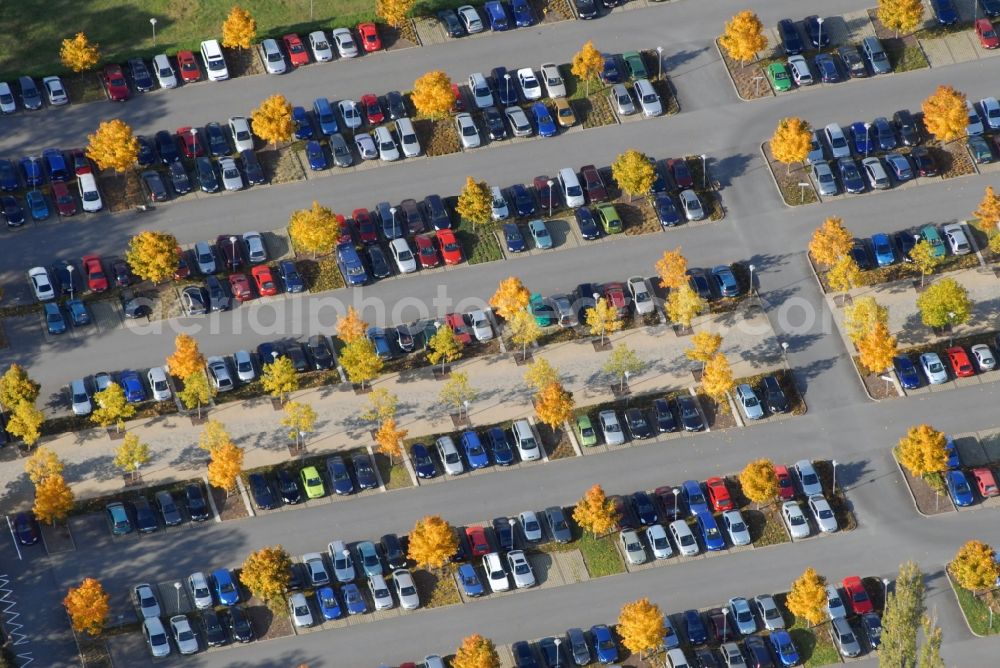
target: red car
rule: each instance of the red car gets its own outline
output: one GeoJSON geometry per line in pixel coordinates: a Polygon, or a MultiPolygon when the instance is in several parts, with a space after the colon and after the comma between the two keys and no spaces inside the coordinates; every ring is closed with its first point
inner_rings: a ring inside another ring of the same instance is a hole
{"type": "Polygon", "coordinates": [[[674,494],[675,489],[670,486],[660,486],[655,489],[653,493],[660,503],[664,513],[663,518],[673,521],[677,519],[677,499],[679,495],[679,488],[678,494],[674,494]]]}
{"type": "Polygon", "coordinates": [[[706,487],[709,499],[715,511],[722,511],[731,510],[735,507],[729,493],[724,479],[717,477],[713,477],[706,480],[706,487]]]}
{"type": "Polygon", "coordinates": [[[185,156],[189,159],[193,159],[204,155],[205,153],[201,140],[199,138],[196,130],[190,127],[185,126],[177,129],[176,134],[180,141],[182,150],[185,156]]]}
{"type": "Polygon", "coordinates": [[[182,80],[186,83],[196,82],[200,80],[201,76],[200,67],[197,60],[191,51],[179,51],[176,56],[182,80]]]}
{"type": "Polygon", "coordinates": [[[378,239],[377,229],[368,209],[355,209],[352,213],[352,219],[354,220],[360,242],[366,245],[377,243],[378,239]]]}
{"type": "Polygon", "coordinates": [[[961,377],[966,377],[973,376],[975,372],[967,353],[961,346],[955,346],[944,350],[956,376],[961,377]]]}
{"type": "Polygon", "coordinates": [[[994,497],[1000,495],[1000,490],[997,486],[994,475],[991,469],[987,467],[979,467],[971,470],[971,474],[976,482],[980,495],[984,498],[994,497]]]}
{"type": "Polygon", "coordinates": [[[361,23],[357,26],[357,30],[361,38],[361,43],[364,50],[368,53],[381,50],[382,45],[375,23],[361,23]]]}
{"type": "Polygon", "coordinates": [[[454,98],[453,112],[463,112],[466,110],[464,99],[458,84],[452,83],[451,87],[454,98]]]}
{"type": "Polygon", "coordinates": [[[297,34],[289,34],[282,37],[292,65],[296,67],[309,64],[309,57],[308,52],[300,38],[297,34]]]}
{"type": "Polygon", "coordinates": [[[593,165],[581,166],[580,175],[583,187],[587,197],[588,203],[598,203],[608,201],[608,192],[601,176],[597,168],[593,165]]]}
{"type": "Polygon", "coordinates": [[[779,498],[783,501],[794,499],[795,491],[792,479],[786,466],[782,465],[775,465],[774,471],[778,481],[779,491],[778,490],[779,498]]]}
{"type": "Polygon", "coordinates": [[[692,188],[694,185],[693,177],[689,169],[685,160],[681,159],[667,159],[666,164],[669,169],[674,182],[677,188],[682,189],[692,188]]]}
{"type": "Polygon", "coordinates": [[[252,298],[250,283],[245,274],[241,273],[234,273],[229,276],[229,282],[232,294],[235,299],[241,303],[252,298]]]}
{"type": "Polygon", "coordinates": [[[436,237],[440,251],[446,265],[453,265],[461,263],[463,259],[461,246],[458,241],[456,236],[452,230],[448,229],[443,229],[436,232],[436,237]]]}
{"type": "Polygon", "coordinates": [[[874,605],[864,589],[860,576],[851,576],[843,579],[842,586],[846,593],[848,603],[854,614],[859,615],[874,612],[874,605]]]}
{"type": "Polygon", "coordinates": [[[108,97],[112,101],[126,101],[130,95],[130,91],[123,72],[120,66],[115,64],[109,64],[104,68],[102,76],[108,97]]]}
{"type": "Polygon", "coordinates": [[[340,232],[340,236],[338,237],[337,244],[346,243],[352,243],[353,241],[351,231],[351,225],[343,215],[339,214],[335,214],[340,232]]]}
{"type": "Polygon", "coordinates": [[[1000,47],[1000,40],[990,20],[986,18],[982,18],[975,21],[975,31],[983,48],[988,49],[994,49],[1000,47]]]}
{"type": "Polygon", "coordinates": [[[426,234],[419,234],[414,236],[417,248],[417,253],[420,263],[423,268],[432,268],[438,266],[439,262],[438,253],[432,238],[426,234]]]}
{"type": "Polygon", "coordinates": [[[491,552],[492,550],[483,528],[478,526],[474,526],[465,528],[465,532],[471,548],[472,555],[475,557],[480,557],[491,552]]]}
{"type": "Polygon", "coordinates": [[[272,275],[270,267],[264,265],[253,267],[251,272],[255,282],[258,291],[261,296],[272,296],[277,294],[277,286],[272,275]]]}
{"type": "Polygon", "coordinates": [[[362,96],[360,101],[370,125],[376,125],[384,122],[384,114],[382,110],[377,96],[371,93],[362,96]]]}
{"type": "Polygon", "coordinates": [[[87,280],[89,289],[94,292],[101,292],[106,291],[109,287],[109,283],[107,278],[104,273],[103,267],[100,258],[95,255],[87,255],[82,257],[81,262],[84,274],[87,280]]]}
{"type": "Polygon", "coordinates": [[[60,216],[72,216],[77,212],[76,201],[74,197],[70,192],[67,184],[63,182],[53,181],[51,185],[52,196],[60,216]]]}
{"type": "Polygon", "coordinates": [[[613,282],[605,285],[604,290],[604,296],[610,306],[616,309],[619,318],[625,317],[628,314],[629,306],[624,284],[617,282],[613,282]]]}
{"type": "Polygon", "coordinates": [[[445,321],[447,325],[451,327],[455,334],[457,340],[466,345],[472,343],[472,335],[460,314],[451,313],[446,315],[445,321]]]}
{"type": "Polygon", "coordinates": [[[174,273],[174,280],[180,280],[186,278],[190,275],[190,268],[187,262],[185,254],[180,247],[176,247],[176,251],[178,258],[178,262],[177,267],[174,273]]]}

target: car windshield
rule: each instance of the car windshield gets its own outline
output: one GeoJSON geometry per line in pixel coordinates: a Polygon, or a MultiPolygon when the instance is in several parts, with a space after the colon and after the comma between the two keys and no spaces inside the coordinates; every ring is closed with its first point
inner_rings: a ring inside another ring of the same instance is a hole
{"type": "Polygon", "coordinates": [[[734,532],[741,532],[746,531],[746,525],[742,522],[736,521],[738,522],[734,522],[730,525],[730,529],[734,532]]]}
{"type": "Polygon", "coordinates": [[[695,542],[692,534],[687,533],[680,536],[680,541],[679,541],[681,545],[686,546],[693,545],[695,542]]]}
{"type": "Polygon", "coordinates": [[[759,402],[755,396],[749,396],[745,398],[744,402],[747,407],[755,407],[759,405],[759,402]]]}

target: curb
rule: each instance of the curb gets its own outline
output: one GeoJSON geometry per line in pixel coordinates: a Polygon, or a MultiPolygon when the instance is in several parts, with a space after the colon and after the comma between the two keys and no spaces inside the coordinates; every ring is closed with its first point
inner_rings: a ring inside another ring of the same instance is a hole
{"type": "Polygon", "coordinates": [[[780,188],[777,179],[770,162],[767,157],[764,147],[764,145],[769,142],[765,141],[760,144],[760,151],[771,176],[776,189],[783,204],[790,209],[803,206],[809,206],[815,204],[823,203],[810,180],[810,187],[816,197],[817,202],[794,204],[790,204],[786,199],[780,188]]]}
{"type": "Polygon", "coordinates": [[[948,580],[949,584],[962,618],[967,628],[971,634],[979,638],[985,638],[996,634],[981,634],[974,631],[971,626],[958,598],[957,589],[958,585],[954,581],[948,570],[947,564],[945,564],[943,570],[948,580]]]}
{"type": "Polygon", "coordinates": [[[911,499],[915,510],[921,517],[930,518],[931,516],[924,513],[920,510],[916,502],[915,497],[906,479],[906,477],[897,459],[890,450],[890,455],[899,473],[911,499]]]}
{"type": "Polygon", "coordinates": [[[733,399],[730,392],[726,392],[726,396],[727,402],[736,422],[737,422],[738,427],[742,428],[746,426],[742,416],[741,416],[733,399]]]}
{"type": "Polygon", "coordinates": [[[563,424],[564,429],[566,429],[567,434],[576,456],[580,457],[584,456],[576,439],[575,430],[571,426],[569,420],[565,420],[563,424]]]}
{"type": "Polygon", "coordinates": [[[248,517],[256,517],[256,513],[253,508],[247,492],[242,480],[242,476],[238,476],[236,479],[238,490],[248,512],[248,517]]]}
{"type": "MultiPolygon", "coordinates": [[[[214,521],[221,524],[222,520],[215,503],[213,495],[211,493],[211,487],[207,475],[202,475],[202,481],[205,485],[207,493],[208,501],[212,511],[214,521]]],[[[241,476],[237,476],[238,483],[241,476]]]]}
{"type": "Polygon", "coordinates": [[[722,53],[721,48],[718,42],[718,39],[714,39],[713,44],[716,49],[722,63],[726,71],[734,91],[740,100],[746,102],[752,102],[754,99],[743,97],[740,93],[735,82],[735,80],[729,68],[726,64],[724,55],[722,53]]]}

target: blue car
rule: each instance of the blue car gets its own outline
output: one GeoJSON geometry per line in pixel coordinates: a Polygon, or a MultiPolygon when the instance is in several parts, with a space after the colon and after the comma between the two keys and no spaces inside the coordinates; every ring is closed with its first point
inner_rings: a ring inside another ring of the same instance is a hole
{"type": "Polygon", "coordinates": [[[28,187],[35,187],[41,185],[45,182],[41,161],[36,157],[25,157],[20,160],[20,166],[25,182],[28,187]]]}
{"type": "Polygon", "coordinates": [[[904,389],[917,389],[920,385],[920,376],[915,365],[909,357],[901,355],[893,358],[893,364],[895,372],[900,383],[904,389]]]}
{"type": "Polygon", "coordinates": [[[953,25],[958,21],[959,16],[954,5],[951,0],[931,0],[931,5],[937,21],[940,25],[953,25]]]}
{"type": "Polygon", "coordinates": [[[961,507],[971,506],[974,501],[973,492],[964,473],[960,470],[950,470],[945,473],[945,481],[950,495],[955,505],[961,507]]]}
{"type": "Polygon", "coordinates": [[[538,134],[543,137],[551,137],[557,135],[557,127],[546,105],[542,102],[536,102],[531,107],[535,120],[536,125],[538,129],[538,134]]]}
{"type": "Polygon", "coordinates": [[[285,291],[289,293],[298,293],[304,291],[304,283],[297,270],[295,263],[290,260],[279,261],[279,271],[285,287],[285,291]]]}
{"type": "Polygon", "coordinates": [[[525,240],[516,223],[507,223],[503,225],[503,234],[506,244],[508,252],[521,252],[526,250],[526,245],[525,240]]]}
{"type": "Polygon", "coordinates": [[[515,184],[509,188],[510,199],[513,201],[517,217],[528,217],[535,213],[536,205],[534,198],[528,190],[523,184],[515,184]]]}
{"type": "Polygon", "coordinates": [[[852,136],[855,152],[859,155],[866,156],[875,148],[871,139],[871,129],[862,122],[856,122],[850,125],[850,132],[852,136]]]}
{"type": "Polygon", "coordinates": [[[35,220],[44,220],[49,217],[50,211],[43,193],[37,190],[32,190],[27,192],[25,196],[28,208],[31,212],[32,216],[35,220]]]}
{"type": "Polygon", "coordinates": [[[499,0],[494,0],[483,5],[490,23],[491,31],[504,31],[509,29],[510,23],[506,10],[503,5],[499,0]]]}
{"type": "Polygon", "coordinates": [[[857,166],[854,160],[850,158],[840,158],[837,163],[840,177],[845,189],[848,193],[852,193],[856,194],[864,191],[865,185],[857,166]]]}
{"type": "Polygon", "coordinates": [[[701,645],[706,643],[708,638],[707,631],[700,614],[697,610],[690,609],[682,612],[682,617],[689,644],[693,646],[701,645]]]}
{"type": "Polygon", "coordinates": [[[514,17],[514,22],[517,27],[529,27],[535,23],[535,18],[528,0],[513,0],[511,4],[514,17]]]}
{"type": "Polygon", "coordinates": [[[616,57],[612,54],[602,54],[603,62],[602,71],[600,75],[601,80],[606,84],[616,84],[622,82],[622,72],[618,65],[616,57]]]}
{"type": "Polygon", "coordinates": [[[690,515],[693,516],[700,512],[707,512],[708,508],[707,501],[698,482],[693,480],[688,480],[683,482],[681,488],[683,500],[687,507],[690,515]]]}
{"type": "Polygon", "coordinates": [[[353,494],[355,490],[353,481],[343,457],[339,456],[333,456],[326,461],[327,471],[331,484],[335,493],[342,496],[353,494]]]}
{"type": "Polygon", "coordinates": [[[769,639],[772,649],[782,665],[786,667],[796,666],[799,662],[799,655],[790,635],[787,631],[779,629],[771,632],[769,639]]]}
{"type": "Polygon", "coordinates": [[[467,597],[476,597],[480,596],[484,593],[484,589],[474,567],[468,563],[462,563],[458,569],[458,578],[467,597]]]}
{"type": "MultiPolygon", "coordinates": [[[[50,181],[57,182],[69,180],[69,173],[66,161],[64,156],[60,150],[54,148],[44,149],[42,154],[49,176],[50,181]]],[[[150,151],[152,147],[150,143],[150,151]]]]}
{"type": "Polygon", "coordinates": [[[321,612],[324,618],[328,620],[334,620],[339,618],[343,614],[333,588],[331,587],[323,587],[316,592],[317,601],[320,607],[321,612]]]}
{"type": "Polygon", "coordinates": [[[511,646],[511,652],[515,668],[540,668],[536,659],[529,643],[525,641],[516,641],[511,646]]]}
{"type": "Polygon", "coordinates": [[[680,646],[680,639],[674,628],[668,615],[663,615],[663,645],[667,650],[677,648],[680,646]]]}
{"type": "Polygon", "coordinates": [[[337,245],[337,251],[336,255],[338,265],[345,279],[350,286],[361,286],[368,282],[368,276],[360,257],[353,243],[346,242],[337,245]]]}
{"type": "Polygon", "coordinates": [[[513,464],[514,460],[513,450],[504,430],[498,427],[493,427],[486,434],[493,457],[494,462],[498,465],[505,466],[513,464]]]}
{"type": "Polygon", "coordinates": [[[239,602],[239,592],[228,569],[217,569],[212,574],[212,581],[216,598],[220,605],[233,606],[239,602]]]}
{"type": "Polygon", "coordinates": [[[883,233],[874,234],[871,239],[876,261],[879,267],[892,265],[896,260],[892,244],[888,235],[883,233]]]}
{"type": "Polygon", "coordinates": [[[950,469],[957,469],[961,468],[962,464],[958,450],[955,445],[953,438],[950,436],[946,436],[947,467],[950,469]]]}
{"type": "Polygon", "coordinates": [[[352,583],[347,583],[342,586],[342,593],[349,615],[363,614],[367,612],[367,607],[364,599],[356,584],[352,583]]]}
{"type": "Polygon", "coordinates": [[[314,135],[314,130],[306,109],[300,106],[295,106],[292,110],[292,119],[295,124],[295,128],[294,135],[297,140],[306,140],[311,139],[314,135]]]}
{"type": "Polygon", "coordinates": [[[589,630],[593,640],[595,653],[600,663],[607,664],[617,661],[618,657],[617,647],[609,628],[605,625],[595,625],[589,630]]]}
{"type": "Polygon", "coordinates": [[[738,296],[740,292],[739,285],[730,267],[726,265],[722,265],[712,268],[712,274],[716,288],[721,297],[734,297],[738,296]]]}
{"type": "Polygon", "coordinates": [[[138,403],[146,400],[146,394],[140,377],[137,372],[130,370],[124,370],[120,376],[120,383],[124,390],[126,400],[131,403],[138,403]]]}
{"type": "Polygon", "coordinates": [[[681,223],[682,219],[679,211],[671,196],[665,192],[661,192],[656,195],[655,200],[655,208],[660,224],[665,227],[672,227],[681,223]]]}
{"type": "Polygon", "coordinates": [[[720,551],[725,549],[725,542],[714,517],[708,510],[696,513],[696,522],[706,548],[710,551],[720,551]]]}
{"type": "Polygon", "coordinates": [[[415,443],[410,447],[411,460],[414,466],[417,477],[425,479],[434,478],[437,474],[436,467],[428,449],[423,443],[415,443]]]}
{"type": "Polygon", "coordinates": [[[357,544],[356,549],[358,553],[358,559],[366,575],[383,575],[383,570],[382,563],[375,544],[370,541],[364,541],[357,544]]]}
{"type": "Polygon", "coordinates": [[[879,117],[874,120],[872,129],[874,132],[879,149],[883,151],[890,151],[896,148],[897,144],[895,131],[891,123],[884,117],[879,117]]]}
{"type": "Polygon", "coordinates": [[[309,140],[306,145],[306,152],[310,168],[315,171],[324,170],[328,168],[328,162],[325,153],[321,144],[314,140],[309,140]]]}
{"type": "Polygon", "coordinates": [[[575,216],[581,236],[587,240],[593,240],[599,238],[600,234],[600,229],[596,222],[590,209],[585,207],[580,207],[575,210],[575,216]]]}
{"type": "Polygon", "coordinates": [[[90,323],[91,318],[86,306],[82,300],[78,299],[71,299],[66,302],[66,308],[70,315],[73,326],[82,326],[90,323]]]}
{"type": "Polygon", "coordinates": [[[489,457],[476,432],[471,430],[463,433],[460,440],[471,470],[480,469],[489,466],[490,462],[489,457]]]}
{"type": "Polygon", "coordinates": [[[19,180],[14,165],[10,160],[4,159],[0,159],[0,190],[7,191],[16,191],[20,186],[19,180]]]}
{"type": "Polygon", "coordinates": [[[67,328],[65,319],[58,305],[58,304],[51,302],[44,303],[44,312],[47,330],[51,334],[61,334],[66,332],[67,328]]]}

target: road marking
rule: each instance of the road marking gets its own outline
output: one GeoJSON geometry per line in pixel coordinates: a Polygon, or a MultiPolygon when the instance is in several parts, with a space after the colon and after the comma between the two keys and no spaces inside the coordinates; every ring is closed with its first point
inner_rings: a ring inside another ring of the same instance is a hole
{"type": "Polygon", "coordinates": [[[18,555],[19,560],[23,560],[23,557],[20,551],[17,538],[14,531],[9,515],[4,515],[7,522],[14,545],[18,555]]]}
{"type": "MultiPolygon", "coordinates": [[[[21,614],[14,612],[16,601],[12,599],[13,591],[10,587],[10,580],[6,574],[0,574],[0,603],[4,615],[3,626],[7,632],[13,646],[18,646],[30,644],[30,638],[19,631],[24,626],[16,621],[21,614]]],[[[16,655],[18,659],[22,659],[19,665],[23,667],[34,661],[31,652],[24,652],[16,655]]]]}

